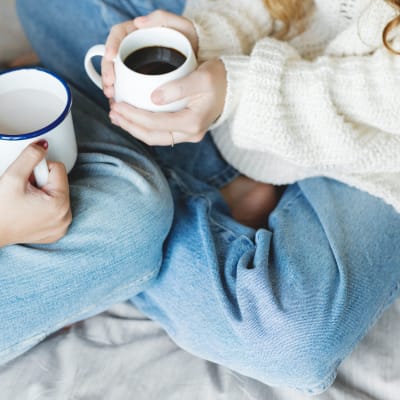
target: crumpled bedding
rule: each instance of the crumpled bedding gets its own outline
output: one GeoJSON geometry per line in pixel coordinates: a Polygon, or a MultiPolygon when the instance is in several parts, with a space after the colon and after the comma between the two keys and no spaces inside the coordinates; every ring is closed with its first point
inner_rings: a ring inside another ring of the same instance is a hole
{"type": "Polygon", "coordinates": [[[400,321],[400,300],[397,300],[386,312],[347,360],[341,365],[336,383],[324,393],[313,397],[295,391],[281,388],[272,388],[216,365],[193,356],[178,348],[158,325],[141,314],[129,303],[119,304],[106,312],[56,333],[24,355],[0,368],[0,398],[6,400],[148,400],[302,400],[310,399],[321,400],[400,400],[400,348],[399,343],[400,321]]]}

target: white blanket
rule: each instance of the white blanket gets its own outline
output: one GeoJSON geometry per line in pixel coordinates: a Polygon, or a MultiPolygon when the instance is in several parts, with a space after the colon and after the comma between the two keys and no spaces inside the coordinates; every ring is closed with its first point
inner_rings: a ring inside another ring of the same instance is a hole
{"type": "MultiPolygon", "coordinates": [[[[0,398],[6,400],[126,400],[130,399],[139,400],[304,400],[312,397],[283,388],[271,388],[226,369],[192,356],[174,345],[158,325],[144,317],[130,305],[121,303],[108,312],[75,325],[70,329],[59,332],[16,360],[0,368],[0,398]]],[[[396,301],[339,369],[339,375],[333,386],[327,392],[311,398],[318,400],[400,400],[400,348],[399,343],[400,321],[400,300],[396,301]]]]}

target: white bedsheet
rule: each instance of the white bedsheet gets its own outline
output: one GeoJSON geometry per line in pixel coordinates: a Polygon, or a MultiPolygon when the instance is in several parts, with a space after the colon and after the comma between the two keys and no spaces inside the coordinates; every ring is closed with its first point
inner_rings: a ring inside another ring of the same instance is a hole
{"type": "Polygon", "coordinates": [[[325,393],[312,397],[290,390],[269,387],[228,370],[192,356],[174,345],[158,325],[144,317],[129,304],[119,304],[110,311],[73,326],[70,330],[59,332],[16,360],[0,368],[0,400],[128,400],[297,400],[313,399],[320,400],[400,400],[400,348],[399,343],[400,321],[400,299],[387,311],[347,360],[341,365],[336,383],[325,393]]]}

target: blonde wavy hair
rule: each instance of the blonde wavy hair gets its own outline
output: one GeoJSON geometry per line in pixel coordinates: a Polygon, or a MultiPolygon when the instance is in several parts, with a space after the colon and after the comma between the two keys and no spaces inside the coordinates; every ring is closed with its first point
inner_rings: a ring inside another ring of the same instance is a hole
{"type": "MultiPolygon", "coordinates": [[[[282,22],[282,27],[276,35],[280,38],[286,37],[292,25],[301,22],[304,18],[310,5],[311,1],[297,0],[263,0],[272,17],[276,20],[282,22]]],[[[400,51],[396,51],[389,43],[388,35],[395,27],[400,26],[400,0],[382,0],[390,4],[399,11],[399,15],[389,22],[388,23],[382,33],[382,39],[386,48],[393,53],[400,55],[400,51]]]]}

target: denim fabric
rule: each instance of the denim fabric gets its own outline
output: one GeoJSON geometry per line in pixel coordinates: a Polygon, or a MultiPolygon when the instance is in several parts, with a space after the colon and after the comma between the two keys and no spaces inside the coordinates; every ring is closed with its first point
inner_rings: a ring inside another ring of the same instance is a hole
{"type": "MultiPolygon", "coordinates": [[[[313,394],[322,391],[332,383],[339,364],[352,350],[383,311],[397,297],[400,277],[400,216],[389,206],[378,199],[338,182],[324,178],[307,179],[287,187],[280,202],[268,219],[268,229],[253,230],[233,221],[217,188],[236,174],[221,158],[210,139],[206,139],[199,144],[157,150],[156,157],[168,181],[174,204],[173,222],[166,241],[160,273],[145,290],[130,299],[138,308],[163,326],[174,341],[193,354],[220,364],[270,385],[290,386],[313,394]]],[[[18,5],[23,24],[31,40],[47,66],[62,73],[97,101],[101,101],[96,87],[83,85],[86,79],[82,66],[84,52],[94,43],[103,42],[111,23],[134,16],[135,4],[145,4],[141,1],[69,1],[19,0],[18,5]],[[37,11],[46,9],[46,14],[37,11]]],[[[111,230],[118,231],[127,226],[140,232],[145,217],[127,214],[124,220],[113,218],[111,230]]],[[[148,260],[148,255],[138,252],[135,245],[124,249],[119,243],[107,246],[109,252],[121,255],[131,251],[140,267],[148,260]]],[[[43,278],[33,273],[27,278],[21,273],[13,291],[26,284],[41,288],[43,278]]],[[[91,300],[93,293],[77,286],[68,300],[79,310],[82,292],[91,300]]],[[[64,305],[57,302],[40,304],[41,313],[55,310],[61,315],[69,314],[64,305]]],[[[99,242],[109,237],[103,225],[93,217],[99,242]]],[[[60,252],[51,262],[59,270],[67,261],[67,253],[60,252]]],[[[93,120],[93,134],[99,134],[105,129],[93,120]]],[[[94,282],[106,289],[104,275],[94,282]]],[[[74,113],[78,123],[88,110],[74,113]]],[[[153,209],[159,219],[162,212],[170,213],[169,207],[165,206],[165,211],[153,209]]],[[[81,232],[71,231],[71,240],[79,238],[81,232]]],[[[16,258],[20,248],[8,249],[16,258]]],[[[107,118],[106,114],[96,111],[96,118],[107,118]]],[[[148,204],[146,209],[151,215],[154,204],[148,204]]],[[[41,263],[45,274],[52,268],[41,263]]],[[[62,276],[56,278],[59,285],[65,284],[62,276]]],[[[136,195],[128,199],[135,205],[136,195]]],[[[22,310],[26,306],[24,301],[18,305],[22,310]]],[[[86,244],[95,248],[98,242],[86,244]]],[[[120,201],[114,191],[114,201],[120,201]]],[[[99,195],[94,191],[92,201],[99,195]]]]}
{"type": "Polygon", "coordinates": [[[150,288],[133,299],[134,304],[151,318],[159,322],[180,346],[195,354],[271,385],[289,386],[311,393],[323,391],[332,383],[338,366],[360,340],[382,312],[397,295],[400,276],[400,255],[394,242],[400,239],[400,216],[379,200],[340,183],[326,179],[311,179],[289,186],[278,206],[269,218],[269,230],[252,231],[239,225],[226,216],[218,198],[200,187],[193,187],[190,179],[184,181],[175,176],[170,182],[174,182],[175,210],[173,227],[168,239],[161,274],[150,288]],[[181,245],[184,236],[186,245],[181,245]]]}
{"type": "Polygon", "coordinates": [[[171,226],[173,210],[172,198],[164,176],[144,148],[123,134],[118,134],[105,119],[100,108],[74,91],[73,112],[80,150],[79,158],[69,177],[73,221],[68,233],[62,240],[50,245],[17,245],[0,248],[0,362],[3,363],[23,352],[54,331],[66,325],[98,313],[144,289],[157,275],[161,264],[163,242],[171,226]]]}

